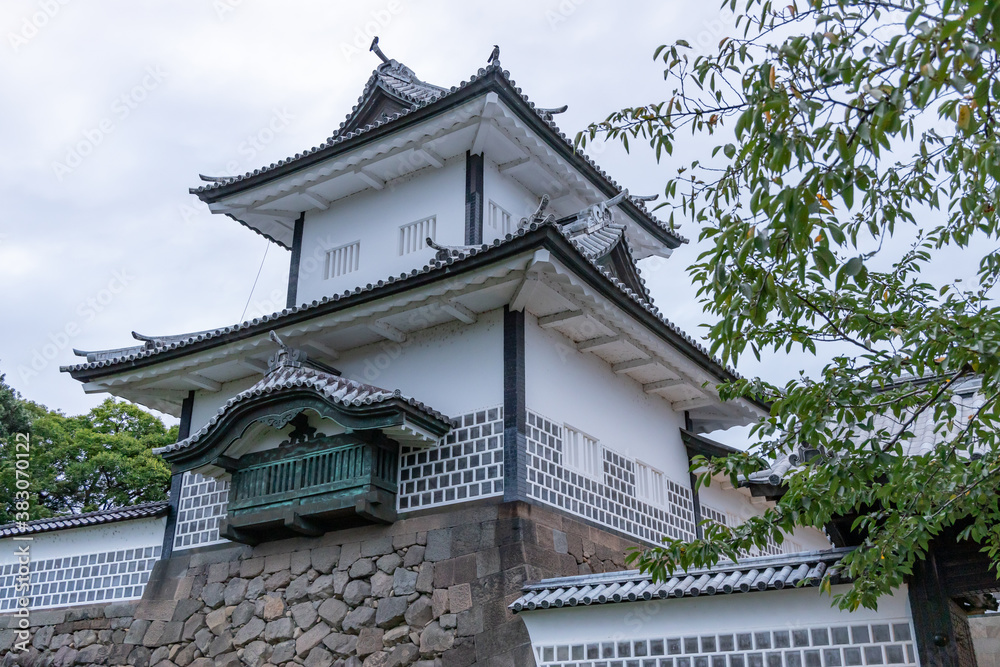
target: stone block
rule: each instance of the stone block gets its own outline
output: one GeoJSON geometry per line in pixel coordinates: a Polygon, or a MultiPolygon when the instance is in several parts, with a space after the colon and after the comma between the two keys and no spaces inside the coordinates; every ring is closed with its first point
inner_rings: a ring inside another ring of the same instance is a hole
{"type": "Polygon", "coordinates": [[[361,580],[353,580],[346,587],[343,594],[343,598],[346,603],[352,607],[360,605],[371,593],[371,586],[367,581],[361,580]]]}
{"type": "Polygon", "coordinates": [[[324,645],[336,654],[343,655],[353,654],[357,643],[357,636],[353,635],[337,633],[331,633],[323,641],[324,645]]]}
{"type": "Polygon", "coordinates": [[[441,653],[451,648],[454,644],[455,635],[453,631],[445,629],[436,621],[428,625],[421,634],[420,639],[420,653],[425,655],[436,653],[441,653]]]}
{"type": "Polygon", "coordinates": [[[287,617],[283,617],[266,624],[265,631],[265,640],[272,643],[293,638],[294,630],[294,626],[291,618],[287,617]]]}
{"type": "Polygon", "coordinates": [[[239,627],[245,625],[254,615],[257,606],[252,602],[248,601],[245,601],[236,606],[231,615],[231,622],[233,627],[239,627]]]}
{"type": "Polygon", "coordinates": [[[263,571],[265,575],[283,570],[290,570],[291,564],[291,553],[281,553],[279,554],[268,555],[265,559],[264,567],[263,571]]]}
{"type": "Polygon", "coordinates": [[[321,622],[300,636],[296,640],[296,654],[300,656],[304,656],[309,653],[312,649],[321,643],[330,632],[330,628],[326,624],[321,622]]]}
{"type": "Polygon", "coordinates": [[[178,601],[174,600],[141,600],[135,610],[134,616],[139,619],[155,621],[171,621],[178,605],[178,601]]]}
{"type": "Polygon", "coordinates": [[[333,655],[323,647],[314,647],[309,653],[303,663],[305,667],[330,667],[334,664],[334,659],[333,655]]]}
{"type": "Polygon", "coordinates": [[[404,615],[404,619],[409,626],[419,630],[428,624],[433,618],[433,605],[431,599],[427,596],[422,596],[410,604],[404,615]]]}
{"type": "Polygon", "coordinates": [[[210,642],[207,653],[210,657],[217,658],[216,665],[222,664],[222,660],[218,659],[218,657],[232,650],[233,646],[233,639],[230,632],[226,631],[216,637],[210,642]]]}
{"type": "Polygon", "coordinates": [[[262,574],[264,570],[265,560],[264,558],[257,557],[241,561],[239,572],[240,577],[247,579],[252,579],[262,574]]]}
{"type": "Polygon", "coordinates": [[[214,610],[206,615],[206,624],[209,630],[215,634],[219,635],[228,624],[227,620],[228,620],[229,613],[225,607],[214,610]]]}
{"type": "Polygon", "coordinates": [[[357,633],[361,628],[374,626],[376,613],[375,609],[368,607],[358,607],[347,614],[342,623],[342,631],[349,633],[357,633]]]}
{"type": "Polygon", "coordinates": [[[339,629],[343,621],[350,609],[346,603],[341,600],[332,598],[323,602],[319,607],[317,611],[319,616],[330,625],[333,629],[339,629]]]}
{"type": "Polygon", "coordinates": [[[34,626],[45,626],[63,624],[67,619],[67,610],[44,610],[31,613],[31,624],[34,626]]]}
{"type": "Polygon", "coordinates": [[[393,550],[392,537],[388,535],[380,537],[366,540],[361,543],[361,557],[367,557],[380,556],[386,554],[390,554],[393,550]]]}
{"type": "Polygon", "coordinates": [[[427,542],[424,555],[424,560],[433,562],[442,561],[451,558],[451,530],[447,528],[432,530],[427,532],[427,542]]]}
{"type": "Polygon", "coordinates": [[[406,596],[394,597],[381,599],[376,612],[376,625],[384,629],[388,629],[399,625],[403,622],[405,613],[408,607],[408,602],[406,596]]]}
{"type": "Polygon", "coordinates": [[[290,570],[284,570],[279,572],[274,573],[267,577],[264,584],[265,590],[269,591],[273,591],[285,588],[290,584],[291,580],[290,570]]]}
{"type": "Polygon", "coordinates": [[[316,620],[317,616],[317,611],[312,602],[302,602],[291,607],[291,611],[292,617],[298,627],[305,629],[310,628],[316,620]]]}
{"type": "Polygon", "coordinates": [[[405,569],[401,567],[397,567],[393,573],[393,583],[392,588],[395,595],[409,595],[417,591],[417,586],[418,572],[405,569]]]}
{"type": "Polygon", "coordinates": [[[417,592],[428,593],[432,592],[434,588],[434,572],[435,564],[431,562],[424,562],[419,567],[417,579],[415,583],[415,588],[417,592]]]}
{"type": "Polygon", "coordinates": [[[310,599],[317,600],[327,599],[335,594],[335,581],[332,575],[326,574],[318,577],[310,584],[307,590],[307,594],[310,599]]]}
{"type": "Polygon", "coordinates": [[[239,604],[245,600],[249,582],[245,579],[241,578],[235,578],[230,580],[226,586],[224,593],[224,603],[229,606],[234,606],[239,604]]]}
{"type": "Polygon", "coordinates": [[[384,631],[379,628],[362,628],[359,634],[357,644],[355,649],[357,656],[362,658],[382,650],[383,646],[383,639],[384,631]]]}
{"type": "Polygon", "coordinates": [[[276,645],[270,659],[273,664],[280,664],[290,661],[295,655],[295,642],[292,640],[287,640],[276,645]]]}
{"type": "Polygon", "coordinates": [[[113,618],[130,617],[134,615],[134,612],[139,602],[123,602],[121,603],[114,603],[109,605],[104,608],[104,616],[107,618],[113,618]]]}
{"type": "Polygon", "coordinates": [[[265,596],[262,614],[263,620],[270,621],[279,618],[284,615],[285,609],[285,601],[279,596],[274,594],[265,596]]]}
{"type": "Polygon", "coordinates": [[[125,636],[124,643],[129,644],[141,644],[144,637],[151,623],[150,621],[142,620],[134,620],[125,636]]]}
{"type": "Polygon", "coordinates": [[[376,566],[371,558],[360,558],[352,564],[349,570],[349,574],[352,579],[365,578],[369,577],[374,574],[376,570],[376,566]]]}
{"type": "Polygon", "coordinates": [[[423,561],[426,547],[419,545],[412,545],[407,551],[404,557],[403,566],[408,568],[420,565],[423,561]]]}
{"type": "Polygon", "coordinates": [[[207,583],[221,583],[226,581],[229,577],[230,562],[224,562],[210,565],[208,570],[207,583]]]}
{"type": "Polygon", "coordinates": [[[342,545],[339,559],[337,569],[347,571],[353,563],[361,557],[361,545],[358,541],[342,545]]]}
{"type": "Polygon", "coordinates": [[[257,639],[264,632],[266,625],[264,621],[258,618],[254,617],[241,628],[239,630],[235,636],[233,642],[238,647],[242,647],[257,639]]]}
{"type": "Polygon", "coordinates": [[[432,598],[432,609],[433,615],[436,619],[448,611],[448,604],[449,600],[448,591],[445,589],[437,589],[433,591],[432,598]]]}
{"type": "Polygon", "coordinates": [[[310,553],[312,568],[321,573],[331,573],[336,566],[339,560],[341,550],[339,546],[328,547],[312,549],[310,553]]]}
{"type": "Polygon", "coordinates": [[[182,639],[189,641],[194,639],[195,636],[198,631],[206,627],[205,620],[205,614],[197,613],[191,616],[184,624],[184,628],[182,634],[182,639]]]}
{"type": "Polygon", "coordinates": [[[213,583],[207,585],[202,589],[201,594],[202,599],[208,607],[213,608],[219,607],[223,603],[225,595],[225,586],[220,583],[213,583]]]}
{"type": "Polygon", "coordinates": [[[458,613],[472,608],[472,594],[470,584],[465,583],[452,586],[448,588],[449,606],[449,610],[453,613],[458,613]]]}
{"type": "Polygon", "coordinates": [[[247,645],[242,656],[242,661],[249,667],[258,667],[263,664],[272,653],[271,647],[266,643],[262,641],[255,641],[247,645]]]}

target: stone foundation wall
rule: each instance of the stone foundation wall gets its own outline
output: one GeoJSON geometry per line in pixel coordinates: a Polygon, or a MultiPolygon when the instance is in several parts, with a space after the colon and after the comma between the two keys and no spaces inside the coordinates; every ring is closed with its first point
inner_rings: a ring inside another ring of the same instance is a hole
{"type": "MultiPolygon", "coordinates": [[[[31,651],[13,653],[14,629],[0,630],[1,665],[133,665],[139,667],[186,667],[287,665],[373,667],[413,665],[419,667],[527,667],[535,664],[524,624],[507,610],[527,580],[624,569],[624,552],[634,543],[548,510],[520,502],[447,510],[399,521],[389,526],[373,526],[252,546],[226,545],[179,553],[157,565],[141,602],[33,612],[31,651]]],[[[0,617],[0,628],[14,627],[12,616],[0,617]]]]}
{"type": "Polygon", "coordinates": [[[1000,667],[1000,614],[990,614],[992,615],[974,617],[969,619],[970,629],[973,640],[977,661],[979,667],[1000,667]]]}

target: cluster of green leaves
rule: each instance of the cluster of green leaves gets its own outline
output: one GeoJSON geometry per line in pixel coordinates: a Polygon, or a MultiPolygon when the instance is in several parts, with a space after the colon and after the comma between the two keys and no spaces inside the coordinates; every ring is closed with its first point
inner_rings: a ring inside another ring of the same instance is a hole
{"type": "Polygon", "coordinates": [[[953,526],[995,558],[1000,552],[1000,454],[997,441],[1000,317],[993,289],[999,277],[997,209],[1000,203],[1000,148],[996,133],[1000,95],[1000,3],[975,0],[766,0],[726,1],[722,5],[736,13],[736,37],[723,39],[715,51],[693,57],[685,41],[658,48],[667,80],[676,83],[668,100],[618,111],[578,136],[580,146],[600,135],[628,143],[629,138],[647,140],[659,159],[673,153],[682,130],[707,137],[709,148],[667,181],[665,211],[698,224],[706,248],[690,270],[713,322],[708,328],[712,351],[735,363],[745,352],[783,354],[796,349],[823,357],[825,366],[815,377],[799,376],[782,385],[753,378],[720,387],[724,399],[752,396],[772,403],[771,413],[753,428],[753,454],[702,462],[702,482],[723,474],[734,481],[803,445],[828,453],[812,464],[793,468],[785,478],[786,493],[773,509],[739,527],[706,526],[705,539],[688,544],[676,541],[634,557],[639,565],[655,573],[732,558],[800,525],[822,527],[835,517],[855,517],[862,544],[843,564],[855,584],[836,601],[844,608],[869,607],[903,581],[937,536],[953,526]],[[914,451],[915,425],[931,420],[937,435],[931,451],[914,451]],[[960,410],[955,389],[981,380],[975,410],[960,410]]]}
{"type": "Polygon", "coordinates": [[[160,419],[131,404],[108,399],[84,415],[70,417],[23,399],[0,378],[0,524],[14,521],[16,448],[14,436],[18,433],[30,434],[30,456],[27,471],[31,484],[31,519],[98,510],[166,499],[171,471],[162,459],[152,453],[152,449],[177,441],[177,427],[167,428],[160,419]]]}

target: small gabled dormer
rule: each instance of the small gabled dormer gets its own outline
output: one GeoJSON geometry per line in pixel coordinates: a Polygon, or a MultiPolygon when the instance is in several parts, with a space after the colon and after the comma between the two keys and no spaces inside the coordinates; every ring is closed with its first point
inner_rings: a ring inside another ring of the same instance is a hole
{"type": "Polygon", "coordinates": [[[187,438],[156,451],[172,465],[174,473],[193,472],[231,481],[227,514],[220,523],[219,535],[230,540],[252,544],[294,535],[320,535],[328,531],[372,522],[389,523],[395,521],[400,447],[433,445],[452,428],[449,418],[397,391],[393,392],[341,377],[338,371],[309,360],[302,351],[289,348],[272,332],[272,338],[279,346],[263,379],[231,398],[205,426],[187,438]]]}

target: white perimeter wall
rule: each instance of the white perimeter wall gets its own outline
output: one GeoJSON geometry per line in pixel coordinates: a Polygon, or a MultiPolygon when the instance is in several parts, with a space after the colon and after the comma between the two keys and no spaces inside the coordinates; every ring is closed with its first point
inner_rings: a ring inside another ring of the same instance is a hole
{"type": "MultiPolygon", "coordinates": [[[[852,612],[841,611],[832,606],[832,598],[813,587],[769,591],[638,602],[555,608],[519,613],[527,627],[533,645],[582,643],[606,640],[621,640],[759,630],[778,630],[816,626],[855,624],[893,619],[910,619],[909,605],[905,588],[880,600],[877,612],[865,609],[852,612]]],[[[834,594],[846,591],[847,586],[834,586],[834,594]]]]}
{"type": "Polygon", "coordinates": [[[462,245],[464,240],[465,190],[465,160],[463,156],[448,161],[441,169],[428,168],[389,183],[381,190],[370,189],[337,201],[327,211],[309,211],[305,216],[297,298],[298,303],[305,303],[422,267],[434,258],[435,250],[427,248],[402,256],[398,254],[399,226],[436,215],[436,242],[446,245],[462,245]],[[356,241],[360,241],[360,255],[358,271],[328,280],[324,279],[326,251],[356,241]]]}
{"type": "Polygon", "coordinates": [[[674,412],[667,401],[657,396],[645,394],[637,382],[626,376],[615,374],[607,363],[597,357],[577,351],[570,340],[555,332],[538,328],[536,317],[525,315],[526,378],[526,408],[556,422],[571,426],[601,441],[605,446],[657,468],[680,485],[689,487],[688,459],[679,432],[684,425],[683,414],[674,412]]]}
{"type": "Polygon", "coordinates": [[[35,562],[47,559],[153,546],[157,547],[163,544],[166,517],[160,517],[117,522],[109,524],[55,531],[31,535],[32,541],[16,541],[11,538],[0,539],[0,566],[17,563],[16,550],[26,544],[30,545],[31,553],[31,560],[35,562]]]}

